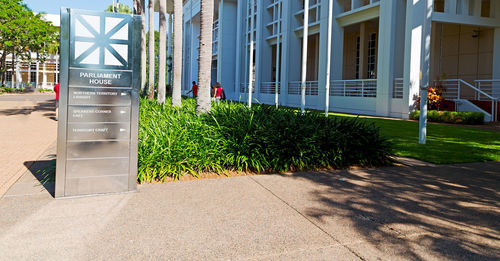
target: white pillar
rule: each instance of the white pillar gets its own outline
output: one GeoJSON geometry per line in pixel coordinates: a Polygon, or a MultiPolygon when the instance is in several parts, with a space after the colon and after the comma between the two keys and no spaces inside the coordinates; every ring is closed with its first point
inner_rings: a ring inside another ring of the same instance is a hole
{"type": "Polygon", "coordinates": [[[46,62],[48,61],[45,61],[43,65],[43,73],[42,82],[43,80],[42,84],[42,88],[46,89],[47,87],[47,82],[46,67],[46,62]]]}
{"type": "Polygon", "coordinates": [[[275,105],[277,109],[279,105],[278,100],[279,102],[279,89],[280,63],[280,53],[281,33],[281,2],[278,2],[277,7],[278,5],[278,11],[277,15],[278,19],[277,28],[277,33],[276,54],[276,62],[275,83],[275,105]]]}
{"type": "Polygon", "coordinates": [[[421,117],[419,131],[419,144],[425,144],[426,140],[426,123],[427,101],[427,89],[429,82],[430,45],[430,38],[432,18],[433,1],[429,0],[422,0],[418,1],[407,1],[407,8],[405,43],[404,88],[403,92],[404,96],[404,102],[409,111],[417,109],[414,103],[419,94],[420,89],[421,105],[421,117]]]}
{"type": "Polygon", "coordinates": [[[36,83],[35,84],[35,88],[38,88],[39,84],[39,62],[37,58],[36,65],[36,75],[35,79],[36,83]]]}
{"type": "Polygon", "coordinates": [[[223,10],[224,0],[220,0],[219,7],[218,29],[218,37],[217,64],[217,82],[222,82],[222,71],[223,65],[222,61],[223,57],[222,52],[223,52],[222,43],[223,17],[223,10]]]}
{"type": "Polygon", "coordinates": [[[242,7],[246,5],[241,3],[243,2],[241,1],[237,1],[237,6],[236,11],[237,9],[236,21],[237,25],[236,34],[236,43],[235,72],[234,94],[234,98],[237,99],[240,97],[240,86],[241,80],[240,76],[241,72],[241,50],[246,48],[241,48],[242,44],[242,31],[242,25],[243,21],[246,21],[246,15],[243,20],[241,15],[244,13],[242,12],[243,8],[242,7]]]}
{"type": "Polygon", "coordinates": [[[195,40],[193,27],[193,0],[191,0],[190,3],[190,58],[189,65],[190,71],[189,76],[189,80],[185,87],[190,86],[191,86],[191,82],[194,80],[193,77],[193,66],[194,62],[193,61],[195,60],[193,56],[194,52],[194,44],[195,40]]]}
{"type": "Polygon", "coordinates": [[[423,28],[422,47],[421,64],[422,62],[420,75],[421,75],[420,93],[421,101],[420,109],[419,134],[419,144],[426,144],[427,128],[427,96],[429,84],[430,53],[431,45],[431,36],[433,4],[433,0],[426,0],[425,3],[426,4],[423,19],[424,19],[423,28]]]}
{"type": "Polygon", "coordinates": [[[28,84],[30,84],[32,79],[31,78],[31,62],[32,61],[28,62],[28,66],[27,79],[28,84]]]}
{"type": "Polygon", "coordinates": [[[56,54],[55,57],[55,83],[59,83],[59,54],[56,54]]]}
{"type": "Polygon", "coordinates": [[[330,84],[331,64],[331,56],[332,34],[333,12],[333,5],[332,1],[328,1],[328,19],[327,40],[326,71],[325,95],[325,117],[328,117],[329,113],[330,88],[330,84]]]}
{"type": "Polygon", "coordinates": [[[281,40],[282,44],[281,49],[281,69],[280,86],[281,92],[279,101],[281,105],[287,105],[288,99],[288,84],[290,75],[289,68],[291,64],[291,58],[290,54],[292,42],[292,39],[294,35],[293,29],[291,25],[291,20],[294,19],[292,11],[294,6],[292,1],[284,0],[282,2],[282,22],[281,27],[282,35],[281,40]]]}
{"type": "Polygon", "coordinates": [[[16,83],[16,88],[21,88],[22,78],[20,70],[20,62],[18,58],[16,57],[15,63],[16,63],[15,67],[16,83]]]}
{"type": "Polygon", "coordinates": [[[303,35],[302,58],[301,84],[301,113],[305,113],[306,93],[306,84],[307,68],[307,64],[308,42],[308,32],[309,22],[308,24],[309,16],[309,0],[304,0],[304,12],[303,35]]]}
{"type": "Polygon", "coordinates": [[[256,0],[250,0],[250,8],[251,12],[250,21],[250,36],[249,65],[249,69],[248,67],[249,73],[249,78],[248,87],[249,85],[248,92],[248,106],[251,107],[252,103],[253,80],[254,75],[253,74],[253,68],[254,48],[254,35],[253,30],[255,22],[254,13],[254,1],[256,0]]]}
{"type": "Polygon", "coordinates": [[[391,111],[392,93],[392,88],[394,83],[395,51],[397,47],[396,44],[396,33],[397,13],[397,1],[393,0],[385,0],[380,2],[380,14],[378,40],[377,83],[376,114],[382,116],[390,116],[391,111]]]}
{"type": "MultiPolygon", "coordinates": [[[[446,1],[445,2],[445,9],[444,7],[445,13],[452,15],[456,15],[457,11],[457,0],[448,0],[446,1]]],[[[492,2],[494,2],[493,0],[492,2]]]]}
{"type": "MultiPolygon", "coordinates": [[[[493,58],[492,79],[499,80],[500,80],[500,27],[496,27],[494,31],[494,43],[493,58]]],[[[496,82],[493,87],[494,87],[492,91],[494,97],[500,97],[500,82],[496,82]]]]}

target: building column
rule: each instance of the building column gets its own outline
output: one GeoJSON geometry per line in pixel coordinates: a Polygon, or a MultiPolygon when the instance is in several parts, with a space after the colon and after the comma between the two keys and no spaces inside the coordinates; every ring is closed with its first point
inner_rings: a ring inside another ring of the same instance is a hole
{"type": "Polygon", "coordinates": [[[241,53],[243,48],[241,48],[242,44],[242,37],[243,31],[242,26],[243,22],[241,21],[246,21],[245,17],[242,14],[242,7],[246,5],[240,1],[236,1],[236,45],[235,70],[234,95],[231,99],[238,99],[240,96],[240,89],[241,77],[240,79],[241,71],[241,53]]]}
{"type": "Polygon", "coordinates": [[[287,105],[288,101],[288,91],[289,73],[290,57],[289,52],[290,54],[291,37],[293,33],[291,26],[291,19],[294,19],[292,13],[292,1],[282,0],[282,22],[281,26],[282,34],[281,42],[282,41],[280,75],[281,73],[280,82],[280,88],[279,105],[287,105]]]}
{"type": "Polygon", "coordinates": [[[46,89],[47,87],[47,82],[46,67],[46,62],[48,61],[45,61],[43,65],[43,69],[42,82],[42,88],[46,89]]]}
{"type": "Polygon", "coordinates": [[[254,39],[255,55],[255,71],[254,78],[255,82],[254,86],[255,92],[255,98],[260,100],[260,86],[263,78],[262,71],[263,66],[262,65],[264,55],[263,56],[264,50],[263,45],[265,42],[263,39],[263,28],[265,31],[265,26],[263,22],[263,13],[266,12],[265,7],[266,6],[263,0],[254,0],[257,4],[255,26],[256,24],[256,38],[254,39]]]}
{"type": "Polygon", "coordinates": [[[380,14],[378,40],[377,83],[376,114],[382,116],[390,116],[391,110],[392,92],[394,81],[394,73],[395,61],[394,59],[396,47],[396,30],[397,16],[397,1],[393,0],[382,0],[380,4],[380,14]]]}
{"type": "Polygon", "coordinates": [[[28,84],[31,84],[31,62],[32,61],[28,62],[28,67],[27,80],[28,84]]]}
{"type": "MultiPolygon", "coordinates": [[[[499,80],[500,80],[500,27],[496,27],[494,31],[493,58],[492,79],[499,80]]],[[[494,97],[500,97],[500,82],[496,82],[493,87],[494,87],[492,91],[494,97]]]]}
{"type": "Polygon", "coordinates": [[[38,88],[39,82],[39,62],[37,58],[36,65],[36,71],[35,88],[38,88]]]}
{"type": "MultiPolygon", "coordinates": [[[[424,37],[424,26],[426,22],[426,1],[419,1],[415,3],[412,1],[407,1],[406,18],[405,43],[404,66],[403,109],[402,114],[409,114],[409,112],[420,108],[415,107],[415,103],[419,95],[419,91],[421,83],[421,77],[423,78],[423,72],[427,72],[429,60],[426,60],[427,65],[422,62],[422,55],[425,50],[425,46],[430,39],[430,37],[424,37]]],[[[424,76],[428,79],[429,75],[424,76]]]]}
{"type": "Polygon", "coordinates": [[[306,87],[307,65],[308,44],[308,40],[309,32],[308,34],[309,24],[309,0],[305,0],[304,3],[303,33],[302,38],[302,56],[301,67],[302,65],[301,74],[301,112],[305,114],[306,92],[306,87]]]}
{"type": "Polygon", "coordinates": [[[15,68],[16,88],[20,88],[21,86],[22,80],[22,76],[20,70],[20,62],[17,56],[16,58],[15,63],[15,68]]]}
{"type": "Polygon", "coordinates": [[[55,83],[59,83],[59,54],[56,53],[55,58],[55,83]]]}

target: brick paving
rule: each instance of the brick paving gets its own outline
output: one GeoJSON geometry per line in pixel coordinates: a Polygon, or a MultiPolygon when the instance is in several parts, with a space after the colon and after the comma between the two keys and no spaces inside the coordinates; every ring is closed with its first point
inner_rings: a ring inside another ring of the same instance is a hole
{"type": "Polygon", "coordinates": [[[32,162],[37,160],[46,149],[50,145],[56,140],[57,134],[57,123],[54,118],[55,100],[53,95],[43,94],[19,94],[17,95],[6,95],[0,96],[0,197],[14,184],[27,169],[32,162]]]}

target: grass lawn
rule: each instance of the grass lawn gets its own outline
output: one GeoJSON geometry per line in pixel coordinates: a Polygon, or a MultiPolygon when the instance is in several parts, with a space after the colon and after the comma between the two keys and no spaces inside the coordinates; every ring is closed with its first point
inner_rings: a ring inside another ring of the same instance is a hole
{"type": "MultiPolygon", "coordinates": [[[[422,145],[418,144],[418,122],[384,119],[369,117],[359,117],[364,121],[372,122],[381,129],[381,134],[393,143],[394,154],[401,156],[415,158],[420,160],[437,164],[495,161],[500,161],[500,132],[487,131],[474,128],[428,123],[427,134],[427,145],[422,145]]],[[[336,117],[356,117],[352,115],[332,113],[336,117]]]]}

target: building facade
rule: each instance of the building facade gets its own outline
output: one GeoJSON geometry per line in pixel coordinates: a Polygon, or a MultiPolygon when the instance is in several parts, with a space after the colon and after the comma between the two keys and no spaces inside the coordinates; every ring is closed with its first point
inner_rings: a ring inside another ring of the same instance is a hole
{"type": "MultiPolygon", "coordinates": [[[[429,79],[429,86],[438,86],[444,90],[444,96],[450,108],[461,111],[484,111],[486,121],[494,118],[500,95],[500,0],[330,0],[309,0],[309,8],[306,74],[306,108],[325,110],[327,96],[329,101],[328,110],[332,111],[404,118],[415,108],[422,79],[429,79]],[[330,83],[327,87],[327,68],[330,68],[330,83]],[[328,51],[328,35],[331,35],[331,47],[328,51]],[[332,24],[331,30],[328,25],[330,16],[332,24]]],[[[221,82],[229,98],[242,101],[248,98],[249,77],[252,73],[253,98],[256,102],[274,104],[277,100],[280,105],[300,107],[301,101],[302,48],[304,31],[304,0],[222,0],[218,0],[215,7],[213,45],[212,83],[221,82]],[[251,1],[255,4],[253,10],[250,5],[251,1]]],[[[184,5],[184,51],[183,88],[190,89],[190,81],[197,81],[198,71],[197,64],[200,27],[200,0],[187,0],[184,5]]]]}

